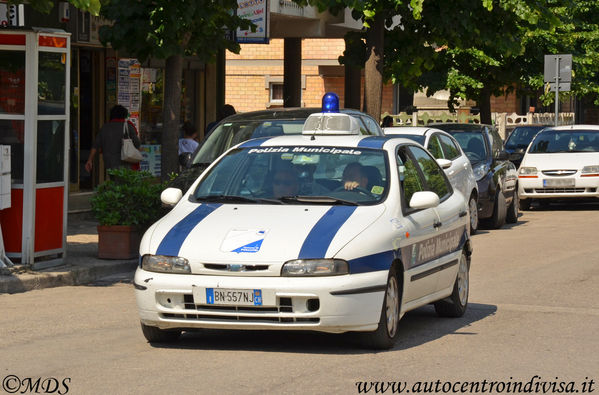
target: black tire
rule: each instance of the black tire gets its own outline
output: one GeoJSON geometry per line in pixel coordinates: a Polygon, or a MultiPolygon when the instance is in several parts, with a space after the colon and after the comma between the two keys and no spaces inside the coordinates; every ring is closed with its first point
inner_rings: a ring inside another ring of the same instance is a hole
{"type": "Polygon", "coordinates": [[[469,270],[470,262],[463,250],[458,265],[458,273],[456,277],[452,294],[448,298],[435,302],[434,305],[436,313],[441,317],[453,317],[455,318],[463,316],[467,309],[469,290],[469,270]]]}
{"type": "Polygon", "coordinates": [[[519,207],[521,211],[526,211],[530,210],[532,201],[532,199],[526,199],[522,200],[519,200],[519,207]]]}
{"type": "Polygon", "coordinates": [[[502,227],[505,223],[507,210],[505,198],[502,191],[498,188],[496,193],[494,206],[493,213],[491,220],[491,224],[493,228],[498,229],[502,227]]]}
{"type": "Polygon", "coordinates": [[[153,326],[148,326],[142,323],[141,324],[142,332],[147,341],[151,343],[163,343],[174,342],[179,338],[181,334],[181,330],[173,329],[175,330],[163,330],[153,326]]]}
{"type": "Polygon", "coordinates": [[[508,208],[506,218],[506,222],[512,224],[517,223],[518,219],[519,209],[520,205],[519,204],[519,197],[516,188],[513,192],[513,198],[511,203],[509,207],[508,208]]]}
{"type": "Polygon", "coordinates": [[[470,197],[468,205],[470,222],[470,234],[473,235],[477,233],[479,220],[478,217],[478,205],[476,196],[473,193],[470,197]]]}
{"type": "Polygon", "coordinates": [[[389,271],[386,288],[381,310],[381,314],[377,330],[363,334],[364,344],[370,348],[381,350],[392,348],[396,343],[398,336],[399,317],[401,305],[402,287],[397,275],[395,265],[389,271]]]}

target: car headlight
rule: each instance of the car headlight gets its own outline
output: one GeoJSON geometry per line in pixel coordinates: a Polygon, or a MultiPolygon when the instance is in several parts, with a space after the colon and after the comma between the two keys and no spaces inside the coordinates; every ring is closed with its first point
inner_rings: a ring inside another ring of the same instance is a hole
{"type": "Polygon", "coordinates": [[[488,172],[490,168],[487,164],[483,164],[473,168],[473,172],[476,179],[478,181],[485,177],[488,172]]]}
{"type": "Polygon", "coordinates": [[[142,259],[142,269],[153,272],[172,273],[192,273],[187,259],[179,257],[158,255],[144,255],[142,259]]]}
{"type": "Polygon", "coordinates": [[[592,166],[584,166],[581,173],[582,178],[583,177],[599,177],[599,165],[594,165],[592,166]]]}
{"type": "Polygon", "coordinates": [[[520,167],[518,171],[518,176],[521,178],[536,178],[538,177],[537,172],[538,174],[538,171],[536,167],[520,167]]]}
{"type": "Polygon", "coordinates": [[[349,269],[348,264],[346,261],[339,259],[299,259],[287,261],[283,266],[281,273],[282,276],[331,276],[349,274],[349,269]]]}

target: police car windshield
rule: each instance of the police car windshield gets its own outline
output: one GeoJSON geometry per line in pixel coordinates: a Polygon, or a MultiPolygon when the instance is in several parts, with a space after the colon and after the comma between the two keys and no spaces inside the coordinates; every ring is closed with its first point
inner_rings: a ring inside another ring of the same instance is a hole
{"type": "Polygon", "coordinates": [[[235,149],[219,161],[202,180],[194,192],[195,199],[200,202],[279,204],[306,204],[349,205],[375,204],[383,200],[388,191],[388,168],[385,151],[352,147],[286,146],[258,147],[235,149]]]}
{"type": "Polygon", "coordinates": [[[205,164],[211,163],[229,148],[242,142],[253,138],[266,137],[294,134],[301,134],[304,122],[304,119],[279,119],[277,120],[250,120],[220,123],[208,136],[195,152],[192,161],[192,165],[205,164]]]}
{"type": "Polygon", "coordinates": [[[529,152],[534,154],[541,153],[565,153],[588,152],[599,152],[599,131],[587,130],[568,130],[564,131],[554,130],[547,130],[538,134],[533,141],[529,152]]]}

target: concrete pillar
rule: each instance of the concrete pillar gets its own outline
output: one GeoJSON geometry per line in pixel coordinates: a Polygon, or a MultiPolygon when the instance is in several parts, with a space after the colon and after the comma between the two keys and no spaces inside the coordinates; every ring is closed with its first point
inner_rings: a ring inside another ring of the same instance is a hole
{"type": "Polygon", "coordinates": [[[283,98],[284,107],[301,107],[301,84],[302,38],[284,38],[284,75],[283,98]]]}
{"type": "MultiPolygon", "coordinates": [[[[360,110],[361,102],[361,87],[362,83],[361,78],[361,68],[350,64],[346,63],[344,67],[344,108],[350,108],[360,110]]],[[[345,48],[346,53],[351,51],[351,41],[346,38],[345,40],[345,48]]]]}

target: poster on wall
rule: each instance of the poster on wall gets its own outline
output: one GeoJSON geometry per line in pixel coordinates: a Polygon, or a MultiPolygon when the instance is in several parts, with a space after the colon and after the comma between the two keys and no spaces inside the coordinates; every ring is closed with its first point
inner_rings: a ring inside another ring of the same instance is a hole
{"type": "Polygon", "coordinates": [[[141,145],[140,150],[143,156],[142,162],[141,160],[140,165],[140,170],[144,171],[148,171],[154,176],[159,177],[161,174],[161,145],[141,145]]]}
{"type": "Polygon", "coordinates": [[[123,58],[118,60],[118,80],[117,85],[118,87],[117,102],[129,110],[129,119],[139,131],[140,122],[139,121],[139,116],[141,92],[140,93],[141,85],[141,67],[139,61],[136,59],[123,58]]]}
{"type": "Polygon", "coordinates": [[[269,44],[269,39],[268,0],[238,0],[237,15],[242,18],[250,20],[256,27],[256,31],[253,33],[251,29],[245,30],[237,29],[236,34],[236,41],[239,43],[258,43],[269,44]]]}

